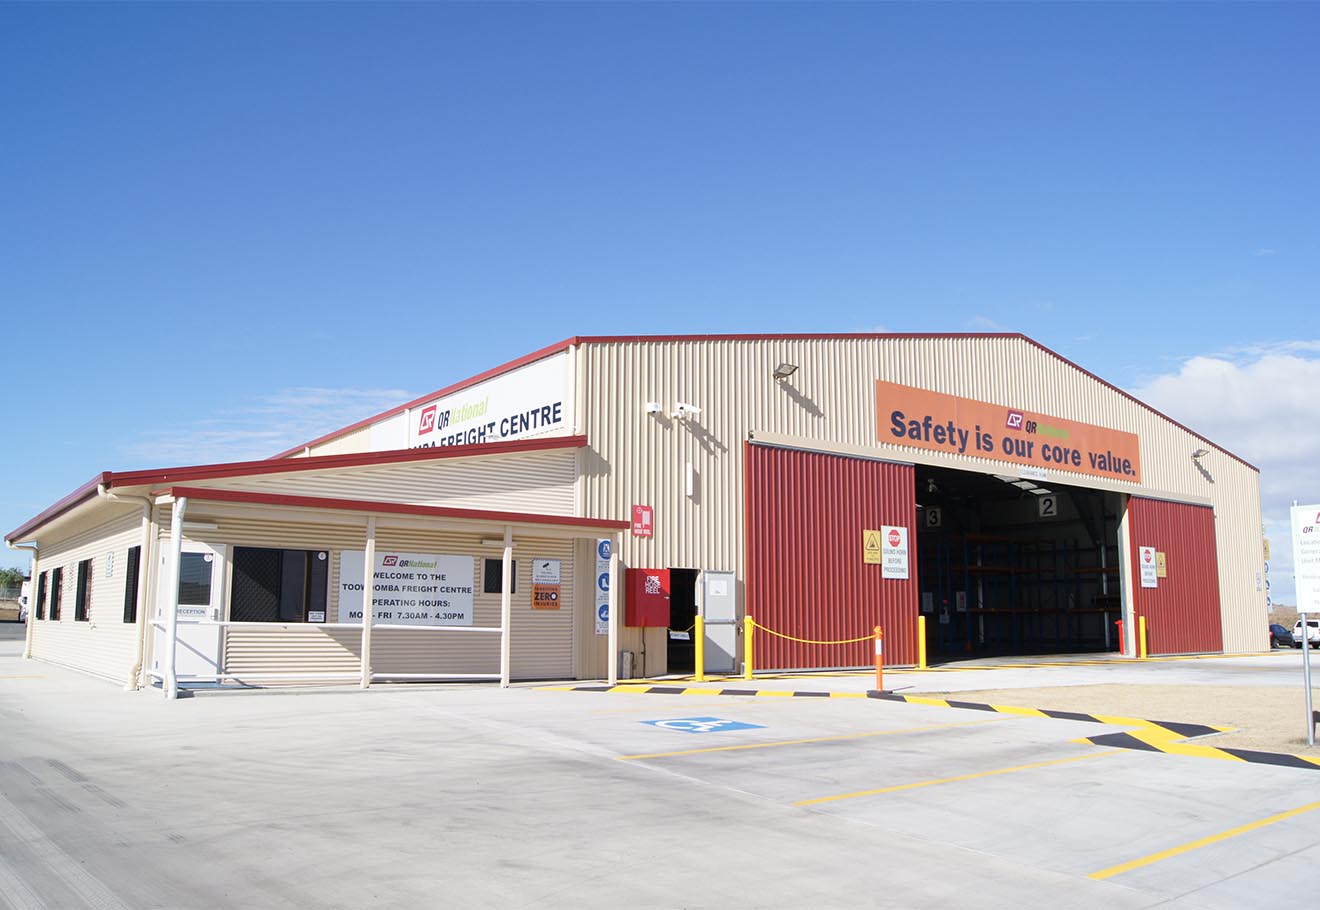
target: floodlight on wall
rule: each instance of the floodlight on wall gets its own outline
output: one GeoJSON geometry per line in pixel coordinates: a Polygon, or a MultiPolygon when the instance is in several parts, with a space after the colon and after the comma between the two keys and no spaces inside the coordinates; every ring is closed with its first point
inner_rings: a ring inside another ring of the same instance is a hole
{"type": "Polygon", "coordinates": [[[659,402],[649,401],[645,405],[645,412],[650,415],[651,415],[663,412],[663,407],[659,402]]]}
{"type": "Polygon", "coordinates": [[[774,369],[772,375],[777,382],[781,382],[792,376],[799,368],[797,365],[786,362],[780,362],[774,369]]]}
{"type": "Polygon", "coordinates": [[[701,413],[701,408],[697,406],[681,401],[676,403],[673,417],[677,419],[682,420],[697,415],[701,413]]]}
{"type": "Polygon", "coordinates": [[[1195,450],[1192,454],[1191,452],[1191,457],[1194,461],[1204,457],[1209,454],[1209,450],[1202,448],[1195,450]]]}

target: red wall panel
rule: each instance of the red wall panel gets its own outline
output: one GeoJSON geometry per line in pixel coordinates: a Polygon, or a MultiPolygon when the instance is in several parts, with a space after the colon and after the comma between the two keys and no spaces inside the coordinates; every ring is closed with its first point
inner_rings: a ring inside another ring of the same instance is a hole
{"type": "MultiPolygon", "coordinates": [[[[915,545],[916,511],[914,470],[911,466],[836,455],[802,451],[748,443],[746,447],[748,572],[747,587],[748,614],[761,625],[796,638],[835,641],[869,635],[877,623],[884,628],[886,664],[916,664],[916,620],[919,602],[915,545]],[[879,530],[883,524],[909,528],[909,579],[882,579],[880,565],[863,564],[863,530],[879,530]]],[[[870,640],[850,645],[816,645],[788,641],[758,630],[755,639],[756,669],[867,666],[874,663],[874,650],[870,640]]]]}
{"type": "Polygon", "coordinates": [[[1212,508],[1133,497],[1129,500],[1128,511],[1132,549],[1134,603],[1136,616],[1146,616],[1149,654],[1167,654],[1217,652],[1223,650],[1214,515],[1212,508]],[[1157,588],[1141,588],[1138,549],[1148,545],[1166,554],[1168,577],[1159,579],[1157,588]]]}

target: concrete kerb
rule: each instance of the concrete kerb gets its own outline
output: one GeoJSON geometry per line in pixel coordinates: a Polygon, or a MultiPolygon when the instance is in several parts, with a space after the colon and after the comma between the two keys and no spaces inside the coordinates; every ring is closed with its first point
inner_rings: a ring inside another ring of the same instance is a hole
{"type": "Polygon", "coordinates": [[[1191,743],[1187,740],[1229,732],[1233,728],[1218,726],[991,704],[873,690],[861,691],[796,690],[701,686],[665,685],[646,682],[614,685],[596,684],[536,687],[540,691],[587,692],[602,694],[638,694],[696,696],[740,696],[794,698],[869,699],[920,705],[1077,721],[1130,728],[1126,731],[1082,738],[1074,741],[1097,746],[1314,770],[1320,770],[1320,759],[1299,755],[1215,747],[1191,743]]]}

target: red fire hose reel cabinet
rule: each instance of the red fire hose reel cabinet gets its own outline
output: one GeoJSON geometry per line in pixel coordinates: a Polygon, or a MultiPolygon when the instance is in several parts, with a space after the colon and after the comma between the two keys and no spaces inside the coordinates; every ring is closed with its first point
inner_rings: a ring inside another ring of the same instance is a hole
{"type": "Polygon", "coordinates": [[[625,573],[625,604],[624,615],[625,625],[631,627],[668,627],[670,618],[670,573],[668,569],[628,568],[625,573]]]}

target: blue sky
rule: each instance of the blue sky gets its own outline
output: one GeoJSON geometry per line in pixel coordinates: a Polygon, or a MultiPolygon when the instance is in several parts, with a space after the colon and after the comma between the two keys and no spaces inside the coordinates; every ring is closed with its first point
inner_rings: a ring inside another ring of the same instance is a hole
{"type": "MultiPolygon", "coordinates": [[[[449,4],[9,4],[0,5],[0,296],[7,329],[5,402],[16,430],[4,448],[0,522],[6,532],[100,470],[266,455],[570,335],[649,332],[1022,331],[1259,464],[1272,529],[1288,499],[1320,499],[1319,327],[1319,5],[449,4]]],[[[26,563],[6,550],[0,564],[26,563]]]]}

